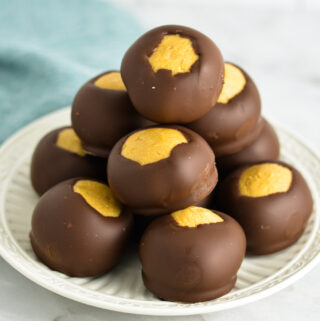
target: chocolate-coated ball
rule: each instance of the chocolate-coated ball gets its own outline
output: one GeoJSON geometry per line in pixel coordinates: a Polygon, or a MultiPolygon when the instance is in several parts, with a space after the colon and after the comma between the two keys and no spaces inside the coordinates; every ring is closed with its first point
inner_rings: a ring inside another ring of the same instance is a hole
{"type": "Polygon", "coordinates": [[[224,73],[224,67],[222,55],[214,42],[203,34],[193,29],[182,26],[168,25],[150,30],[139,38],[127,51],[122,61],[121,74],[131,100],[137,111],[146,118],[157,123],[188,123],[200,118],[210,110],[216,102],[222,88],[224,73]]]}
{"type": "Polygon", "coordinates": [[[261,111],[261,105],[259,93],[254,83],[248,74],[242,68],[230,63],[225,63],[225,82],[217,102],[213,108],[199,120],[186,125],[189,128],[193,130],[202,136],[214,150],[216,157],[221,157],[225,155],[229,155],[239,151],[253,142],[262,131],[263,123],[260,117],[261,111]]]}
{"type": "Polygon", "coordinates": [[[114,197],[109,187],[100,182],[85,178],[75,178],[63,182],[55,186],[44,194],[40,199],[34,211],[32,218],[32,229],[30,235],[31,243],[34,251],[38,258],[51,269],[56,270],[71,276],[85,277],[102,275],[111,269],[120,259],[128,243],[132,228],[133,221],[132,216],[114,197]]]}
{"type": "Polygon", "coordinates": [[[302,176],[295,168],[283,162],[271,161],[243,166],[234,171],[222,182],[218,192],[218,203],[221,210],[227,212],[239,222],[245,231],[247,239],[247,249],[250,253],[259,255],[273,253],[283,249],[297,241],[303,232],[312,211],[313,203],[311,194],[307,184],[302,176]]]}
{"type": "Polygon", "coordinates": [[[244,233],[240,225],[229,216],[217,211],[212,211],[198,207],[189,207],[189,208],[158,218],[151,223],[143,235],[140,243],[139,254],[142,266],[142,275],[145,286],[159,298],[170,301],[191,302],[199,302],[214,299],[228,293],[233,287],[237,278],[237,272],[245,255],[246,241],[244,233]]]}
{"type": "Polygon", "coordinates": [[[73,101],[71,118],[72,120],[72,126],[82,141],[84,150],[90,154],[102,157],[108,157],[110,151],[114,145],[121,137],[138,128],[152,124],[144,119],[136,112],[131,103],[125,87],[123,83],[119,72],[113,71],[109,71],[92,78],[80,88],[73,101]]]}
{"type": "Polygon", "coordinates": [[[31,182],[33,187],[38,194],[41,195],[55,185],[67,179],[82,176],[94,178],[105,181],[107,179],[105,171],[107,160],[106,158],[95,157],[87,154],[83,150],[81,141],[72,128],[68,127],[64,127],[52,131],[42,138],[36,147],[33,154],[31,164],[31,182]]]}
{"type": "Polygon", "coordinates": [[[168,213],[197,203],[210,194],[217,182],[217,173],[214,154],[209,145],[199,135],[188,129],[180,126],[157,126],[136,131],[122,138],[115,146],[111,152],[108,163],[108,181],[117,198],[127,206],[135,213],[145,215],[158,215],[168,213]]]}

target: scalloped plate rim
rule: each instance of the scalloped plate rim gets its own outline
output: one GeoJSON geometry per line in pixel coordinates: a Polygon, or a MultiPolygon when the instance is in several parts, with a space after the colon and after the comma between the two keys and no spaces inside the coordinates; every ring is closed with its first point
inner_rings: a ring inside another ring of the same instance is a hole
{"type": "MultiPolygon", "coordinates": [[[[0,254],[10,265],[22,274],[37,284],[55,293],[76,301],[93,306],[120,312],[137,314],[170,316],[179,315],[189,315],[219,311],[239,306],[268,296],[288,286],[300,278],[312,269],[320,260],[320,248],[310,262],[295,273],[273,286],[245,297],[242,297],[232,301],[228,301],[204,306],[197,306],[197,303],[193,304],[173,303],[170,309],[170,302],[166,302],[167,306],[164,310],[162,306],[164,301],[158,301],[146,302],[139,300],[118,297],[122,303],[127,301],[127,306],[120,303],[107,302],[107,298],[114,300],[115,296],[107,294],[103,294],[106,300],[96,300],[92,297],[85,297],[80,293],[75,293],[55,285],[46,283],[44,279],[40,278],[36,275],[24,265],[20,264],[3,245],[0,237],[0,254]],[[142,307],[143,302],[151,306],[146,308],[142,307]]],[[[27,132],[36,126],[37,124],[59,115],[68,111],[70,107],[65,107],[44,116],[32,122],[18,131],[6,140],[0,147],[0,157],[7,147],[8,147],[27,132]]],[[[309,143],[305,143],[301,135],[294,134],[282,125],[277,124],[277,122],[272,122],[276,128],[285,132],[296,140],[301,145],[306,148],[320,161],[320,157],[318,151],[309,143]]],[[[5,214],[1,209],[0,218],[0,229],[7,233],[9,238],[13,241],[15,246],[23,256],[27,256],[31,260],[33,259],[21,248],[12,235],[5,219],[5,214]]],[[[10,179],[14,172],[15,165],[10,172],[5,175],[5,179],[1,185],[4,186],[9,185],[10,179]]],[[[313,227],[312,234],[320,233],[319,224],[317,220],[317,227],[313,227]]],[[[309,244],[306,244],[311,240],[308,240],[304,247],[304,252],[298,254],[301,256],[308,250],[309,244]]],[[[4,205],[5,193],[1,192],[1,205],[4,205]]],[[[82,290],[81,285],[72,284],[72,287],[77,287],[82,290]]],[[[279,274],[284,268],[283,268],[274,274],[279,274]]],[[[95,292],[87,289],[86,288],[85,292],[95,292]]],[[[35,261],[40,267],[43,264],[35,261]]],[[[51,275],[53,271],[46,269],[51,275]]],[[[290,262],[290,266],[294,264],[296,262],[290,262]]],[[[21,163],[20,159],[17,163],[21,163]]],[[[285,265],[286,270],[288,265],[285,265]]],[[[255,284],[250,287],[255,287],[255,284]]],[[[247,290],[246,287],[243,291],[247,290]]]]}

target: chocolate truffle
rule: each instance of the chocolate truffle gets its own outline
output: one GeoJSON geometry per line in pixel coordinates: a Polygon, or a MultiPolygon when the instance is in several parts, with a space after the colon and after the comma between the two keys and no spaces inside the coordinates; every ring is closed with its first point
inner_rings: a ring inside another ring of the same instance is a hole
{"type": "Polygon", "coordinates": [[[186,209],[177,211],[171,214],[158,218],[149,225],[142,237],[139,249],[139,254],[142,266],[142,275],[145,286],[159,298],[170,301],[191,302],[199,302],[214,299],[228,293],[233,287],[237,278],[237,272],[244,257],[246,246],[246,241],[244,233],[240,225],[231,217],[220,212],[192,206],[186,209]]]}
{"type": "Polygon", "coordinates": [[[55,186],[44,194],[40,199],[34,211],[32,218],[32,229],[30,235],[31,243],[34,251],[38,258],[51,269],[56,270],[71,276],[85,277],[102,275],[112,268],[119,260],[128,243],[133,223],[132,215],[115,199],[109,187],[101,182],[84,178],[75,178],[63,182],[55,186]]]}
{"type": "Polygon", "coordinates": [[[218,199],[219,209],[227,212],[239,222],[245,231],[247,239],[247,249],[249,253],[259,255],[273,253],[283,249],[291,245],[301,236],[312,211],[313,203],[310,191],[305,181],[299,172],[291,166],[285,163],[273,161],[271,162],[264,162],[253,165],[242,166],[230,174],[222,183],[218,192],[218,199]]]}
{"type": "Polygon", "coordinates": [[[223,174],[224,175],[228,172],[237,167],[248,164],[271,160],[277,160],[279,156],[280,146],[278,138],[276,133],[270,123],[263,119],[263,127],[261,132],[257,138],[248,146],[238,152],[220,157],[216,157],[216,165],[218,169],[220,175],[223,174]]]}
{"type": "Polygon", "coordinates": [[[247,73],[239,67],[230,63],[225,63],[225,69],[224,84],[217,102],[213,108],[199,120],[186,125],[189,128],[201,135],[209,144],[214,150],[216,157],[235,153],[247,146],[255,140],[262,130],[263,124],[262,120],[260,119],[261,107],[260,97],[257,89],[254,83],[247,73]]]}
{"type": "Polygon", "coordinates": [[[134,109],[130,101],[125,87],[122,81],[120,73],[116,71],[109,71],[95,77],[83,85],[75,96],[72,106],[72,126],[82,141],[84,150],[90,154],[102,157],[107,157],[115,143],[122,137],[135,129],[152,124],[148,121],[143,119],[134,109]]]}
{"type": "Polygon", "coordinates": [[[52,131],[42,138],[36,147],[32,157],[31,166],[31,182],[33,187],[38,194],[41,195],[58,183],[70,178],[84,176],[99,179],[105,181],[107,180],[105,171],[107,160],[104,158],[94,157],[86,154],[83,150],[81,141],[72,128],[68,127],[64,127],[52,131]]]}
{"type": "Polygon", "coordinates": [[[219,50],[210,39],[198,31],[183,26],[165,25],[151,30],[140,37],[127,51],[122,61],[121,70],[121,75],[126,86],[131,100],[137,111],[146,118],[157,123],[188,123],[200,118],[210,110],[216,102],[223,86],[224,68],[223,59],[219,50]]]}
{"type": "Polygon", "coordinates": [[[117,198],[135,213],[145,215],[157,215],[169,213],[175,210],[185,208],[198,202],[210,194],[217,182],[217,171],[215,165],[215,157],[213,151],[203,138],[189,129],[179,126],[156,126],[145,129],[138,130],[122,138],[111,151],[108,163],[108,179],[110,186],[117,198]]]}

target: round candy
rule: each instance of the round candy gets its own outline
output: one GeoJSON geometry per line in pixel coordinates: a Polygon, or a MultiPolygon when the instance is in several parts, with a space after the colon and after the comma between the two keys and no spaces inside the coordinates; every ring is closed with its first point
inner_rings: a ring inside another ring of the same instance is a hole
{"type": "Polygon", "coordinates": [[[122,138],[115,146],[111,152],[108,163],[108,181],[117,198],[127,206],[135,213],[145,215],[156,215],[168,213],[197,203],[210,194],[217,182],[217,173],[214,154],[208,144],[197,134],[186,128],[178,126],[157,126],[136,131],[122,138]]]}
{"type": "Polygon", "coordinates": [[[149,120],[160,123],[188,123],[200,118],[210,110],[216,102],[221,91],[223,83],[224,68],[223,59],[219,50],[210,39],[198,31],[182,26],[167,25],[153,29],[140,37],[127,51],[122,61],[121,74],[132,103],[139,113],[149,120]]]}
{"type": "Polygon", "coordinates": [[[120,73],[115,71],[109,71],[93,78],[83,85],[75,96],[72,106],[72,126],[82,141],[84,150],[91,154],[102,157],[108,157],[110,151],[116,142],[122,137],[128,133],[136,129],[151,124],[142,118],[134,109],[130,101],[125,87],[122,81],[120,73]]]}
{"type": "Polygon", "coordinates": [[[278,138],[276,133],[270,123],[263,119],[263,127],[261,132],[257,138],[249,145],[238,152],[220,157],[216,158],[216,165],[219,171],[219,174],[225,174],[235,168],[241,166],[248,164],[271,160],[277,160],[279,156],[280,146],[278,138]]]}
{"type": "Polygon", "coordinates": [[[38,258],[51,269],[56,270],[71,276],[85,277],[102,275],[112,268],[119,260],[128,243],[133,223],[132,215],[115,199],[109,187],[100,182],[84,178],[77,178],[65,181],[55,186],[44,194],[40,199],[34,211],[32,218],[32,229],[30,235],[31,243],[34,251],[38,258]]]}
{"type": "Polygon", "coordinates": [[[216,157],[232,154],[239,151],[253,142],[262,131],[263,123],[260,117],[261,111],[261,105],[259,93],[254,83],[247,73],[239,67],[230,63],[225,63],[225,69],[224,84],[217,102],[211,110],[200,119],[187,125],[187,127],[200,134],[209,144],[214,150],[216,157]]]}
{"type": "Polygon", "coordinates": [[[221,296],[232,290],[237,278],[237,272],[244,257],[246,246],[246,241],[244,233],[240,225],[229,216],[217,211],[212,211],[204,208],[192,206],[188,208],[174,212],[170,215],[163,216],[153,221],[146,230],[141,239],[139,250],[139,254],[142,266],[142,275],[145,286],[159,298],[170,301],[195,302],[210,300],[221,296]]]}
{"type": "Polygon", "coordinates": [[[52,131],[42,138],[36,147],[32,157],[31,166],[31,182],[33,187],[38,194],[41,195],[58,183],[70,178],[84,176],[103,180],[107,180],[105,171],[107,160],[104,158],[94,157],[87,154],[83,150],[81,141],[72,128],[68,127],[64,127],[52,131]]]}
{"type": "Polygon", "coordinates": [[[270,161],[241,167],[230,174],[222,183],[218,192],[218,197],[219,209],[227,212],[239,222],[245,231],[247,239],[247,249],[250,253],[259,255],[273,253],[292,245],[301,236],[312,211],[313,203],[310,191],[305,181],[299,172],[291,166],[282,162],[270,161]]]}

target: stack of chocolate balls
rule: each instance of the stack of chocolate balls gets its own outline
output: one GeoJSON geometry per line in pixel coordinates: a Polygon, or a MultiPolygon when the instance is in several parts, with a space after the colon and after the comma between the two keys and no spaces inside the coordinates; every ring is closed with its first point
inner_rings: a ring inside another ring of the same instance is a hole
{"type": "Polygon", "coordinates": [[[98,276],[107,273],[118,263],[129,244],[139,238],[139,256],[142,266],[142,276],[145,286],[159,298],[170,301],[195,302],[210,300],[221,296],[232,290],[237,278],[237,273],[246,251],[253,255],[262,255],[276,252],[294,243],[302,234],[312,210],[312,199],[308,186],[299,172],[288,164],[278,161],[279,145],[277,136],[271,125],[261,116],[261,105],[259,93],[253,81],[245,71],[233,63],[225,62],[217,46],[206,36],[195,30],[180,26],[161,26],[143,35],[129,48],[122,61],[121,71],[107,71],[91,79],[81,87],[74,99],[71,112],[72,126],[53,130],[40,141],[33,154],[31,169],[32,186],[41,197],[34,211],[30,236],[33,249],[38,258],[50,268],[72,276],[98,276]],[[221,181],[217,189],[218,173],[221,181]]]}

